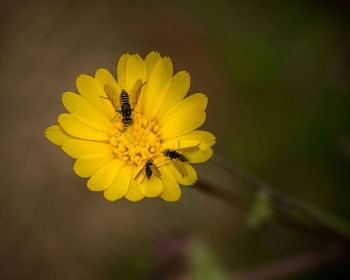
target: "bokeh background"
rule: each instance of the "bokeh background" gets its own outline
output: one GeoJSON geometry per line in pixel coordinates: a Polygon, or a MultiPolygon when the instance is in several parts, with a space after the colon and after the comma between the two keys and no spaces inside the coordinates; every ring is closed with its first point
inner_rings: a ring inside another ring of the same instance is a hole
{"type": "MultiPolygon", "coordinates": [[[[65,1],[1,1],[0,33],[1,147],[0,229],[0,279],[169,279],[175,267],[186,267],[188,279],[230,279],[233,272],[245,270],[323,248],[325,240],[270,223],[253,230],[247,226],[247,214],[191,187],[183,187],[182,199],[176,203],[166,203],[159,199],[145,199],[136,204],[123,200],[112,203],[105,200],[102,194],[88,191],[85,180],[78,177],[71,171],[74,161],[44,138],[44,129],[55,123],[58,115],[64,111],[60,99],[62,91],[75,91],[75,78],[82,73],[93,75],[96,69],[102,67],[115,73],[117,60],[125,52],[142,54],[143,58],[149,51],[158,50],[162,55],[171,57],[176,71],[187,70],[191,75],[191,93],[204,92],[209,98],[205,128],[216,135],[215,153],[269,182],[282,192],[349,219],[350,145],[350,63],[349,4],[345,1],[195,1],[65,1]]],[[[197,168],[200,177],[228,190],[232,189],[244,193],[249,187],[209,162],[197,168]]],[[[343,260],[280,278],[283,279],[340,279],[348,270],[348,262],[343,260]]]]}

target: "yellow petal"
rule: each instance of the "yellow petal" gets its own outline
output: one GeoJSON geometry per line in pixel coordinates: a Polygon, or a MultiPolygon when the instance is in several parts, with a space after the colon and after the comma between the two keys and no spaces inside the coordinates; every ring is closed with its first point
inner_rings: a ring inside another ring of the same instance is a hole
{"type": "Polygon", "coordinates": [[[71,114],[63,113],[65,114],[61,114],[58,118],[58,122],[59,124],[66,133],[70,135],[78,138],[90,140],[107,141],[109,140],[110,136],[108,133],[98,130],[95,129],[91,127],[80,121],[72,115],[71,114]]]}
{"type": "Polygon", "coordinates": [[[67,135],[60,127],[59,125],[52,125],[45,130],[45,136],[53,143],[59,146],[61,146],[64,141],[68,139],[71,139],[71,136],[67,135]]]}
{"type": "Polygon", "coordinates": [[[147,80],[148,81],[150,77],[152,72],[155,65],[161,58],[159,52],[152,51],[146,56],[145,60],[147,80]]]}
{"type": "Polygon", "coordinates": [[[201,111],[197,110],[196,111],[192,110],[191,111],[190,115],[184,116],[186,115],[178,115],[177,118],[174,118],[170,120],[160,129],[161,137],[163,140],[170,138],[177,137],[184,134],[188,133],[194,130],[200,126],[204,123],[206,117],[206,113],[200,110],[201,111]]]}
{"type": "Polygon", "coordinates": [[[139,79],[141,79],[143,83],[144,82],[146,81],[146,70],[145,63],[141,57],[137,54],[133,55],[131,55],[126,62],[126,82],[124,90],[125,89],[129,94],[135,82],[139,79]]]}
{"type": "Polygon", "coordinates": [[[118,175],[121,168],[125,163],[122,161],[118,159],[114,159],[106,164],[96,171],[88,181],[87,184],[88,188],[92,191],[101,191],[106,189],[107,188],[114,182],[118,175]]]}
{"type": "Polygon", "coordinates": [[[81,75],[77,78],[76,82],[76,86],[81,96],[85,98],[90,104],[96,108],[101,112],[107,116],[109,120],[113,118],[115,114],[113,108],[110,107],[101,96],[105,96],[100,93],[96,87],[96,83],[94,78],[90,76],[86,75],[81,75]]]}
{"type": "Polygon", "coordinates": [[[135,168],[133,168],[130,184],[129,188],[126,194],[125,193],[125,198],[129,200],[130,201],[135,202],[140,200],[144,198],[144,196],[140,189],[140,185],[138,181],[133,179],[137,173],[137,169],[135,168]]]}
{"type": "Polygon", "coordinates": [[[190,87],[190,78],[189,73],[185,71],[181,71],[181,72],[176,73],[172,79],[167,93],[165,98],[157,114],[156,119],[161,122],[162,119],[166,114],[168,112],[183,99],[186,95],[190,87]]]}
{"type": "Polygon", "coordinates": [[[101,68],[96,71],[95,76],[95,86],[98,92],[98,103],[104,103],[100,106],[104,108],[105,108],[104,111],[108,111],[108,117],[110,120],[114,118],[116,114],[116,111],[111,102],[108,98],[107,96],[104,88],[107,83],[109,85],[116,89],[117,92],[120,93],[120,88],[115,79],[109,71],[105,69],[101,68]]]}
{"type": "Polygon", "coordinates": [[[161,126],[168,122],[170,120],[177,117],[177,115],[183,114],[186,113],[186,117],[191,118],[191,110],[196,111],[196,110],[201,111],[205,111],[207,104],[208,99],[207,98],[204,94],[200,93],[196,93],[189,96],[180,102],[172,109],[165,112],[163,116],[159,116],[158,120],[158,124],[161,126]]]}
{"type": "Polygon", "coordinates": [[[104,191],[104,196],[107,200],[114,201],[123,197],[127,192],[128,191],[131,180],[131,175],[132,167],[129,165],[124,165],[120,170],[119,174],[118,175],[115,179],[113,183],[106,189],[104,191]]]}
{"type": "Polygon", "coordinates": [[[153,119],[162,104],[164,99],[166,95],[172,79],[173,71],[173,66],[171,61],[169,57],[164,57],[156,63],[153,70],[149,80],[145,86],[143,98],[143,111],[149,118],[153,119]]]}
{"type": "Polygon", "coordinates": [[[189,159],[189,162],[194,163],[200,163],[204,162],[208,160],[212,157],[213,153],[213,151],[212,149],[208,147],[207,149],[203,148],[206,147],[203,145],[201,149],[201,150],[191,153],[185,156],[189,159]]]}
{"type": "Polygon", "coordinates": [[[166,168],[168,171],[176,180],[180,185],[193,185],[198,179],[197,174],[195,170],[190,164],[184,163],[183,163],[185,168],[186,168],[188,175],[185,177],[175,168],[173,164],[170,164],[166,166],[166,168]]]}
{"type": "Polygon", "coordinates": [[[117,71],[117,75],[118,83],[121,89],[126,89],[126,65],[128,58],[129,60],[130,54],[123,54],[120,58],[118,62],[117,71]]]}
{"type": "Polygon", "coordinates": [[[191,163],[198,163],[207,161],[212,155],[214,151],[210,148],[215,142],[215,136],[210,133],[206,131],[200,130],[196,130],[184,135],[174,138],[169,139],[162,141],[161,150],[169,149],[173,150],[177,150],[179,148],[197,146],[199,142],[200,144],[199,146],[200,150],[193,152],[186,153],[185,155],[191,163]]]}
{"type": "Polygon", "coordinates": [[[93,154],[99,154],[110,153],[111,151],[110,145],[104,142],[91,141],[73,138],[72,138],[65,140],[61,147],[63,151],[67,153],[70,156],[74,158],[81,158],[81,157],[93,154]]]}
{"type": "Polygon", "coordinates": [[[161,128],[160,131],[162,139],[166,139],[176,137],[188,133],[202,125],[204,123],[206,116],[205,110],[207,103],[207,97],[203,94],[193,94],[182,101],[176,105],[174,109],[170,111],[160,124],[161,128]]]}
{"type": "Polygon", "coordinates": [[[204,122],[206,117],[206,113],[202,111],[192,111],[190,116],[192,117],[190,118],[180,115],[175,120],[175,118],[170,121],[163,126],[160,131],[161,133],[161,138],[164,139],[180,136],[179,135],[185,134],[201,126],[204,122]]]}
{"type": "Polygon", "coordinates": [[[79,120],[92,127],[96,129],[108,132],[112,129],[112,124],[107,116],[96,109],[85,99],[81,96],[72,92],[65,92],[62,96],[62,101],[66,109],[75,117],[79,120]]]}
{"type": "MultiPolygon", "coordinates": [[[[151,179],[144,178],[143,175],[138,179],[140,183],[140,189],[144,196],[149,197],[156,197],[160,195],[160,194],[163,190],[163,186],[161,180],[153,174],[150,178],[151,179]],[[142,184],[141,182],[142,180],[142,184]]],[[[134,179],[135,178],[131,179],[134,180],[134,179]]]]}
{"type": "Polygon", "coordinates": [[[163,141],[162,144],[165,148],[173,148],[177,149],[178,148],[178,144],[180,141],[180,148],[183,147],[190,147],[192,143],[185,143],[188,142],[192,142],[196,144],[199,143],[204,144],[209,147],[210,147],[215,144],[216,140],[215,136],[211,133],[203,130],[196,130],[191,132],[184,135],[179,136],[179,137],[168,139],[163,141]]]}
{"type": "Polygon", "coordinates": [[[167,168],[161,168],[162,178],[163,187],[163,191],[160,196],[163,200],[168,201],[170,202],[179,200],[181,196],[181,191],[179,185],[175,179],[170,172],[169,172],[167,168]]]}
{"type": "MultiPolygon", "coordinates": [[[[183,153],[188,159],[190,163],[199,163],[207,161],[213,154],[213,150],[207,145],[203,143],[200,143],[199,148],[200,148],[198,151],[190,152],[183,153]]],[[[163,151],[167,149],[173,150],[177,150],[178,148],[178,141],[173,139],[171,139],[171,141],[166,140],[161,145],[161,150],[163,151]]],[[[180,144],[180,148],[188,147],[192,147],[198,145],[198,141],[186,140],[181,140],[180,144]]]]}
{"type": "Polygon", "coordinates": [[[98,154],[88,155],[77,159],[73,167],[73,169],[78,176],[85,178],[92,176],[94,173],[104,165],[109,162],[115,159],[114,155],[111,153],[107,153],[105,154],[98,154]]]}

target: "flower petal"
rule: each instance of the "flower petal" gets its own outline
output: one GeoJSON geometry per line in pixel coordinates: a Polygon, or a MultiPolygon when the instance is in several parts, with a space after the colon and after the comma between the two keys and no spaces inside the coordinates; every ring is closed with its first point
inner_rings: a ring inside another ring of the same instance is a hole
{"type": "Polygon", "coordinates": [[[115,115],[113,107],[108,105],[105,101],[101,96],[105,96],[104,92],[99,92],[96,86],[96,82],[94,78],[90,76],[86,75],[83,74],[78,77],[76,81],[76,86],[81,96],[85,98],[90,104],[96,108],[101,112],[107,116],[110,121],[114,116],[115,115]]]}
{"type": "Polygon", "coordinates": [[[196,93],[189,96],[177,104],[173,109],[166,111],[162,118],[158,118],[158,123],[161,127],[163,125],[173,118],[177,118],[177,115],[187,113],[186,118],[191,118],[191,110],[196,111],[196,110],[201,111],[205,111],[207,104],[207,99],[208,99],[204,94],[200,93],[196,93]]]}
{"type": "Polygon", "coordinates": [[[127,192],[128,191],[131,180],[131,175],[132,167],[129,165],[124,165],[123,168],[122,166],[118,175],[115,179],[113,183],[106,189],[104,191],[104,196],[107,200],[114,201],[123,197],[127,192]]]}
{"type": "Polygon", "coordinates": [[[114,118],[116,114],[116,111],[111,102],[106,94],[104,87],[107,84],[115,88],[118,93],[121,91],[120,88],[115,79],[109,71],[105,69],[101,68],[96,71],[95,76],[95,86],[98,92],[98,101],[99,103],[103,102],[103,107],[101,104],[101,107],[106,108],[108,109],[104,109],[104,111],[108,111],[108,116],[110,120],[114,118]]]}
{"type": "Polygon", "coordinates": [[[181,136],[179,135],[185,134],[197,128],[203,124],[205,120],[206,116],[206,113],[202,111],[192,111],[190,116],[192,117],[189,120],[188,116],[181,116],[179,115],[177,119],[173,119],[163,126],[160,131],[162,139],[166,139],[181,136]]]}
{"type": "Polygon", "coordinates": [[[189,142],[200,143],[204,144],[209,147],[210,147],[215,144],[216,140],[215,136],[211,133],[203,130],[196,130],[181,136],[174,138],[168,139],[163,141],[162,144],[165,148],[173,148],[177,149],[180,141],[180,148],[183,147],[189,147],[190,143],[185,144],[185,142],[189,142]]]}
{"type": "MultiPolygon", "coordinates": [[[[191,164],[192,163],[199,163],[204,162],[211,158],[212,154],[213,156],[213,151],[210,147],[205,144],[201,143],[199,146],[200,149],[197,151],[184,153],[184,154],[191,164]]],[[[173,150],[177,150],[178,148],[178,141],[173,140],[162,144],[161,148],[163,151],[167,149],[173,150]]],[[[184,140],[180,142],[180,147],[192,147],[198,145],[197,141],[184,140]]]]}
{"type": "MultiPolygon", "coordinates": [[[[158,177],[153,174],[149,179],[143,177],[139,177],[141,178],[139,182],[140,189],[144,196],[149,197],[156,197],[160,195],[160,194],[163,190],[163,186],[161,181],[158,177]],[[142,184],[141,182],[142,180],[142,184]]],[[[131,179],[134,180],[134,179],[135,178],[131,179]]]]}
{"type": "Polygon", "coordinates": [[[107,133],[93,128],[80,121],[72,115],[71,114],[63,113],[65,114],[61,114],[58,118],[58,122],[64,131],[65,132],[70,135],[78,138],[90,140],[107,141],[110,139],[110,135],[107,133]]]}
{"type": "Polygon", "coordinates": [[[117,77],[118,83],[121,89],[126,89],[126,65],[128,58],[129,60],[130,54],[126,53],[128,54],[123,54],[120,58],[118,62],[117,71],[117,77]]]}
{"type": "Polygon", "coordinates": [[[200,150],[193,152],[186,153],[185,155],[191,163],[198,163],[207,161],[212,155],[214,151],[210,148],[215,142],[215,136],[210,133],[206,131],[200,130],[196,130],[184,135],[174,138],[169,139],[162,141],[161,148],[163,150],[167,149],[176,150],[179,148],[190,147],[200,144],[199,146],[200,150]]]}
{"type": "Polygon", "coordinates": [[[212,157],[213,153],[213,151],[211,148],[207,148],[207,149],[204,148],[200,150],[189,154],[185,156],[189,159],[189,162],[194,163],[200,163],[204,162],[208,160],[212,157]]]}
{"type": "Polygon", "coordinates": [[[126,82],[124,90],[125,89],[129,94],[135,82],[139,79],[141,79],[143,83],[144,82],[146,81],[146,68],[145,63],[141,57],[137,54],[135,54],[130,56],[126,62],[126,70],[125,68],[126,74],[126,78],[125,82],[126,82]]]}
{"type": "Polygon", "coordinates": [[[198,179],[197,174],[194,168],[189,164],[184,163],[184,167],[186,168],[188,175],[185,177],[182,176],[179,171],[175,168],[173,164],[167,165],[166,167],[168,171],[176,180],[180,185],[193,185],[198,179]]]}
{"type": "Polygon", "coordinates": [[[61,147],[64,152],[65,152],[70,156],[74,158],[81,158],[81,157],[93,154],[101,154],[110,153],[111,151],[110,145],[104,142],[101,142],[85,140],[73,138],[70,138],[63,142],[62,146],[61,147]]]}
{"type": "Polygon", "coordinates": [[[148,80],[144,90],[145,91],[143,96],[142,105],[143,112],[152,120],[157,113],[166,95],[172,78],[173,72],[173,66],[171,61],[169,57],[164,57],[156,63],[153,70],[149,80],[148,80]]]}
{"type": "Polygon", "coordinates": [[[129,188],[126,194],[125,193],[125,198],[129,200],[130,201],[135,202],[140,200],[144,198],[144,196],[142,192],[141,193],[140,185],[138,181],[133,179],[135,177],[132,175],[136,175],[137,173],[137,169],[135,168],[133,168],[130,184],[129,188]]]}
{"type": "Polygon", "coordinates": [[[106,153],[104,154],[95,154],[84,156],[76,160],[75,165],[74,163],[73,169],[78,176],[85,178],[92,176],[95,172],[107,163],[115,159],[114,155],[111,153],[106,153]]]}
{"type": "Polygon", "coordinates": [[[114,182],[118,175],[121,168],[125,163],[122,161],[118,159],[114,159],[106,164],[95,172],[92,176],[88,181],[87,184],[88,188],[92,191],[101,191],[106,189],[107,188],[114,182]]]}
{"type": "Polygon", "coordinates": [[[166,114],[168,112],[183,99],[186,95],[190,87],[190,77],[189,73],[185,71],[181,71],[181,72],[176,73],[172,79],[167,93],[165,98],[158,112],[156,117],[158,121],[162,121],[161,120],[166,114]]]}
{"type": "Polygon", "coordinates": [[[146,76],[147,81],[148,81],[152,73],[153,69],[155,65],[161,58],[159,52],[152,51],[146,56],[145,61],[146,68],[146,72],[147,78],[146,76]]]}
{"type": "Polygon", "coordinates": [[[45,135],[48,139],[50,141],[55,144],[59,146],[61,146],[64,141],[68,139],[71,139],[71,136],[70,136],[63,131],[59,125],[53,125],[45,129],[45,135]]]}
{"type": "Polygon", "coordinates": [[[170,202],[179,200],[181,196],[181,190],[178,183],[177,182],[170,172],[169,172],[167,168],[161,168],[162,179],[163,187],[163,191],[160,195],[160,196],[163,200],[168,201],[170,202]]]}
{"type": "Polygon", "coordinates": [[[207,103],[207,97],[203,94],[194,94],[188,97],[176,105],[174,109],[169,112],[159,125],[161,126],[160,132],[162,139],[166,139],[176,137],[188,133],[202,125],[204,123],[206,116],[205,110],[207,103]]]}
{"type": "Polygon", "coordinates": [[[108,132],[112,129],[112,124],[107,116],[96,109],[85,99],[81,96],[72,92],[65,92],[62,96],[62,101],[66,109],[75,117],[86,124],[96,129],[108,132]]]}

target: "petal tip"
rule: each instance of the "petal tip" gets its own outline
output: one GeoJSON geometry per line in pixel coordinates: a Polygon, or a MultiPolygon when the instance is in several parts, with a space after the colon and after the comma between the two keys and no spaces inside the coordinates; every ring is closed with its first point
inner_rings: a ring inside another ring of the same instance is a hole
{"type": "Polygon", "coordinates": [[[130,202],[134,203],[138,202],[144,198],[145,197],[139,198],[132,198],[128,196],[124,196],[126,197],[124,198],[130,202]]]}
{"type": "Polygon", "coordinates": [[[104,191],[103,195],[105,199],[109,201],[110,202],[114,202],[121,199],[123,197],[117,198],[115,197],[108,193],[109,192],[104,191]]]}

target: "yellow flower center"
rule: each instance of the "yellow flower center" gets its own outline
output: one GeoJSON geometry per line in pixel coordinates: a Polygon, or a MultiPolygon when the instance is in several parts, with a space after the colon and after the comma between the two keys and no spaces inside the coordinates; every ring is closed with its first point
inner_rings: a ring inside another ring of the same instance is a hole
{"type": "Polygon", "coordinates": [[[132,116],[133,121],[132,125],[126,127],[123,125],[119,115],[114,123],[114,127],[111,133],[110,143],[112,146],[113,151],[116,157],[124,161],[129,164],[136,165],[144,164],[148,160],[153,159],[160,154],[160,142],[159,127],[155,121],[151,121],[144,115],[134,112],[132,116]]]}

